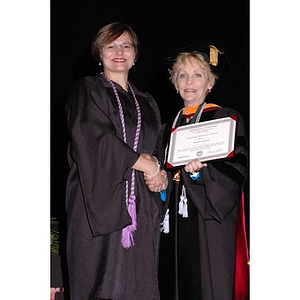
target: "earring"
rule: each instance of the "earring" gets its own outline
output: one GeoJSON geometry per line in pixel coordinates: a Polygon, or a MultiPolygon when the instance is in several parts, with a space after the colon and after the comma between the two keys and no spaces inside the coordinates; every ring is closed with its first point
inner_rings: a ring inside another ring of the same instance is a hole
{"type": "Polygon", "coordinates": [[[178,88],[177,90],[176,90],[178,94],[179,92],[178,88]]]}
{"type": "Polygon", "coordinates": [[[99,62],[99,66],[101,66],[101,62],[99,62]]]}
{"type": "Polygon", "coordinates": [[[209,88],[208,90],[209,94],[211,92],[211,88],[209,88]]]}

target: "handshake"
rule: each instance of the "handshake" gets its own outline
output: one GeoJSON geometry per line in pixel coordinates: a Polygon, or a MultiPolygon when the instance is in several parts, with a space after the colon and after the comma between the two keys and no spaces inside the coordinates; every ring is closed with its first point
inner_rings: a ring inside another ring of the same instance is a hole
{"type": "MultiPolygon", "coordinates": [[[[166,189],[168,185],[168,181],[167,174],[165,170],[161,170],[160,165],[156,157],[152,156],[148,154],[141,154],[137,162],[133,167],[135,169],[143,172],[145,182],[150,191],[155,192],[160,192],[166,189]]],[[[207,163],[203,163],[198,159],[194,159],[185,165],[184,168],[185,172],[189,173],[191,177],[195,180],[200,176],[193,178],[193,176],[202,169],[208,167],[207,163]]]]}
{"type": "Polygon", "coordinates": [[[146,184],[150,191],[155,192],[160,192],[166,189],[168,185],[168,183],[167,174],[165,170],[161,170],[160,165],[156,157],[152,156],[148,154],[141,154],[141,157],[148,160],[148,165],[151,160],[151,164],[155,163],[155,166],[156,170],[154,173],[150,173],[144,172],[144,179],[146,184]]]}

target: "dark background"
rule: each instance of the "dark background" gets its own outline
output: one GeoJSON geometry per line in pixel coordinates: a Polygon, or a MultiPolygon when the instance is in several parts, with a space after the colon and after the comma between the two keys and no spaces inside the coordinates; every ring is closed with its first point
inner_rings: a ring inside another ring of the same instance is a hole
{"type": "MultiPolygon", "coordinates": [[[[249,1],[227,1],[221,0],[199,1],[191,0],[173,1],[165,0],[146,2],[142,1],[58,0],[51,0],[51,7],[51,217],[55,217],[60,221],[61,233],[61,251],[65,251],[63,243],[65,231],[65,205],[64,200],[65,186],[68,169],[66,157],[67,139],[67,133],[64,107],[74,81],[83,76],[97,74],[99,67],[90,54],[90,45],[95,35],[102,26],[115,21],[122,21],[130,25],[136,33],[140,41],[140,56],[138,61],[132,69],[129,76],[130,81],[142,91],[146,91],[153,95],[161,110],[162,120],[167,121],[174,116],[183,105],[180,98],[169,81],[169,76],[163,59],[171,54],[177,48],[199,41],[215,45],[220,51],[226,51],[233,69],[233,74],[221,93],[214,96],[209,102],[214,102],[222,106],[227,106],[238,110],[244,118],[249,136],[249,1]]],[[[245,197],[247,225],[249,231],[249,179],[245,188],[245,197]]]]}

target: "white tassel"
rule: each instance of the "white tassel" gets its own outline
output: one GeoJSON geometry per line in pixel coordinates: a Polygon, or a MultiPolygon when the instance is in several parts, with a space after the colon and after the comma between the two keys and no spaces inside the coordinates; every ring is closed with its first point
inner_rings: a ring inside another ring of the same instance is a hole
{"type": "Polygon", "coordinates": [[[179,208],[178,214],[182,215],[183,218],[188,218],[188,209],[187,205],[186,190],[185,186],[183,184],[182,189],[182,193],[180,197],[179,208]]]}
{"type": "Polygon", "coordinates": [[[169,234],[169,209],[167,209],[163,222],[162,221],[160,231],[167,234],[168,232],[169,234]]]}

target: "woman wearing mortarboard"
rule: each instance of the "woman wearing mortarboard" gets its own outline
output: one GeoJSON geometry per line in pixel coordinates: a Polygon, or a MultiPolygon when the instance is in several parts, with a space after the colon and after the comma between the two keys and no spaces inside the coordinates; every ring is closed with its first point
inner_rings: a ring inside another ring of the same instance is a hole
{"type": "MultiPolygon", "coordinates": [[[[183,99],[184,107],[171,122],[165,125],[160,138],[161,150],[161,155],[166,163],[171,131],[181,126],[227,117],[234,117],[236,121],[235,149],[233,157],[221,160],[213,160],[204,162],[197,158],[190,161],[183,166],[168,169],[169,185],[165,207],[166,214],[165,223],[169,221],[169,226],[164,225],[164,232],[169,232],[161,236],[160,263],[160,272],[159,276],[161,295],[161,300],[219,300],[248,299],[248,254],[243,215],[243,189],[246,178],[248,157],[247,148],[247,141],[243,119],[237,111],[211,103],[206,103],[207,96],[216,85],[218,78],[216,71],[224,66],[219,66],[218,54],[224,55],[215,47],[197,43],[186,49],[180,49],[169,60],[172,64],[170,71],[170,78],[177,91],[183,99]]],[[[152,182],[149,178],[147,183],[151,189],[152,182]]],[[[229,62],[225,56],[225,61],[228,67],[229,62]]]]}

